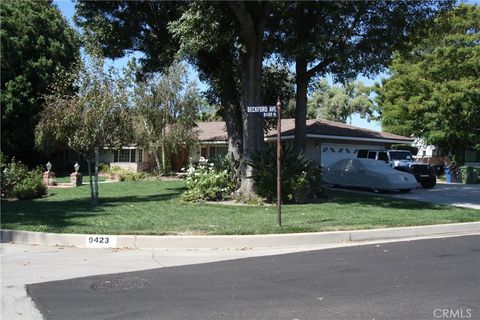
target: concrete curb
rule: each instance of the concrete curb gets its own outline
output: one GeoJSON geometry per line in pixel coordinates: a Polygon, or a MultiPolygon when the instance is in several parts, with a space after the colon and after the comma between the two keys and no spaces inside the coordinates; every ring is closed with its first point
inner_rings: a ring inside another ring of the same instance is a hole
{"type": "MultiPolygon", "coordinates": [[[[249,248],[282,247],[292,247],[332,243],[383,240],[444,235],[480,233],[480,222],[463,223],[380,229],[343,231],[308,233],[259,235],[236,236],[173,236],[111,235],[112,238],[116,237],[116,243],[112,246],[105,245],[101,247],[148,249],[152,248],[195,249],[215,248],[222,249],[249,248]]],[[[88,234],[60,234],[10,230],[0,229],[1,242],[12,242],[43,245],[73,246],[83,248],[87,247],[88,234]]]]}

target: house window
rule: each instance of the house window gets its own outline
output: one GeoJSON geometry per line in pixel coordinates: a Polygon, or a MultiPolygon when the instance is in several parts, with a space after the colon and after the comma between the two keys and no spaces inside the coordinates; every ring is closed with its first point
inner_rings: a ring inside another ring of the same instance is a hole
{"type": "Polygon", "coordinates": [[[118,161],[119,162],[130,162],[130,150],[128,149],[124,149],[119,152],[118,161]]]}
{"type": "Polygon", "coordinates": [[[142,149],[138,149],[138,162],[143,162],[143,151],[142,149]]]}
{"type": "Polygon", "coordinates": [[[206,158],[208,158],[207,153],[207,148],[205,147],[201,147],[201,157],[206,158]]]}
{"type": "Polygon", "coordinates": [[[136,159],[135,154],[136,150],[134,149],[123,149],[119,151],[114,151],[114,162],[136,162],[136,159]]]}
{"type": "Polygon", "coordinates": [[[228,152],[228,147],[220,146],[221,147],[217,147],[217,154],[220,156],[226,156],[228,152]]]}
{"type": "Polygon", "coordinates": [[[216,147],[212,146],[214,147],[210,147],[209,150],[209,158],[212,158],[216,157],[216,147]]]}

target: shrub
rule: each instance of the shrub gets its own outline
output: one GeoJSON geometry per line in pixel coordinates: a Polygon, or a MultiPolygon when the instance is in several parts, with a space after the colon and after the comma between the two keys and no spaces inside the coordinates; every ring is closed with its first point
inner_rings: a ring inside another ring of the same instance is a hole
{"type": "Polygon", "coordinates": [[[112,178],[118,178],[119,181],[135,181],[142,180],[146,179],[148,175],[144,172],[133,172],[129,170],[124,169],[118,166],[111,166],[108,173],[111,179],[112,178]]]}
{"type": "Polygon", "coordinates": [[[1,191],[2,197],[12,197],[20,200],[38,198],[47,193],[47,187],[43,184],[42,177],[42,169],[37,169],[32,171],[28,171],[27,167],[23,164],[12,159],[12,162],[8,164],[4,163],[3,158],[1,160],[1,191]]]}
{"type": "Polygon", "coordinates": [[[105,174],[109,174],[110,172],[110,165],[106,163],[102,162],[100,162],[99,165],[99,172],[105,174]]]}
{"type": "MultiPolygon", "coordinates": [[[[283,202],[291,202],[304,203],[310,198],[318,197],[321,191],[321,182],[322,176],[321,169],[315,161],[306,159],[303,154],[295,153],[291,147],[282,149],[281,160],[281,188],[283,202]]],[[[254,152],[249,163],[254,168],[253,177],[256,184],[256,190],[259,195],[266,198],[270,203],[276,200],[276,146],[269,146],[262,150],[254,152]]]]}
{"type": "Polygon", "coordinates": [[[137,173],[131,172],[127,172],[120,175],[119,178],[120,181],[136,181],[145,179],[147,177],[146,173],[142,172],[135,172],[137,173]]]}
{"type": "Polygon", "coordinates": [[[240,161],[234,159],[233,155],[229,154],[223,156],[217,156],[212,159],[209,159],[210,163],[213,163],[214,170],[221,171],[226,170],[229,177],[236,185],[237,189],[240,185],[241,180],[240,171],[240,161]]]}
{"type": "Polygon", "coordinates": [[[211,201],[218,201],[227,198],[234,190],[236,185],[235,182],[230,179],[227,169],[220,170],[215,168],[213,163],[201,162],[196,166],[190,165],[187,171],[186,180],[187,191],[182,194],[182,200],[190,202],[194,202],[202,200],[211,201]]]}

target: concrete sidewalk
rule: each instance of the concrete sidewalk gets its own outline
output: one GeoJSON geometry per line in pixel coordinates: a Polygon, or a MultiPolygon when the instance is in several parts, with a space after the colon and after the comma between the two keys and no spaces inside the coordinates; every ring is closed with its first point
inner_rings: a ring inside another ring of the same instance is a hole
{"type": "Polygon", "coordinates": [[[35,320],[43,319],[25,290],[25,284],[68,279],[87,276],[143,270],[166,267],[204,263],[246,258],[334,248],[352,246],[375,244],[379,246],[383,243],[433,238],[441,238],[445,236],[431,236],[378,241],[373,241],[310,245],[276,248],[208,249],[91,249],[71,247],[2,243],[0,253],[2,263],[1,274],[1,319],[21,319],[35,320]]]}
{"type": "MultiPolygon", "coordinates": [[[[255,235],[211,236],[153,236],[131,235],[103,235],[111,238],[108,245],[103,247],[141,249],[160,248],[181,249],[189,248],[198,249],[208,249],[212,248],[221,249],[254,248],[287,247],[361,241],[369,241],[423,236],[446,235],[469,233],[480,233],[480,222],[463,223],[380,229],[342,231],[307,233],[255,235]]],[[[88,238],[97,235],[44,233],[13,230],[1,230],[1,242],[10,242],[43,245],[52,245],[73,246],[83,248],[88,247],[88,238]]]]}

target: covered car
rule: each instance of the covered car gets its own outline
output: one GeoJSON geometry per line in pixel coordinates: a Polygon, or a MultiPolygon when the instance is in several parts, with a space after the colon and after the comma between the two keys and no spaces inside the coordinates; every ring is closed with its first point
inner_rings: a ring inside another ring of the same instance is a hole
{"type": "Polygon", "coordinates": [[[374,191],[389,190],[399,190],[403,192],[407,192],[416,187],[417,183],[415,176],[409,173],[398,171],[394,169],[384,162],[371,159],[343,159],[325,168],[323,176],[323,182],[327,184],[341,186],[350,187],[367,188],[374,191]]]}

